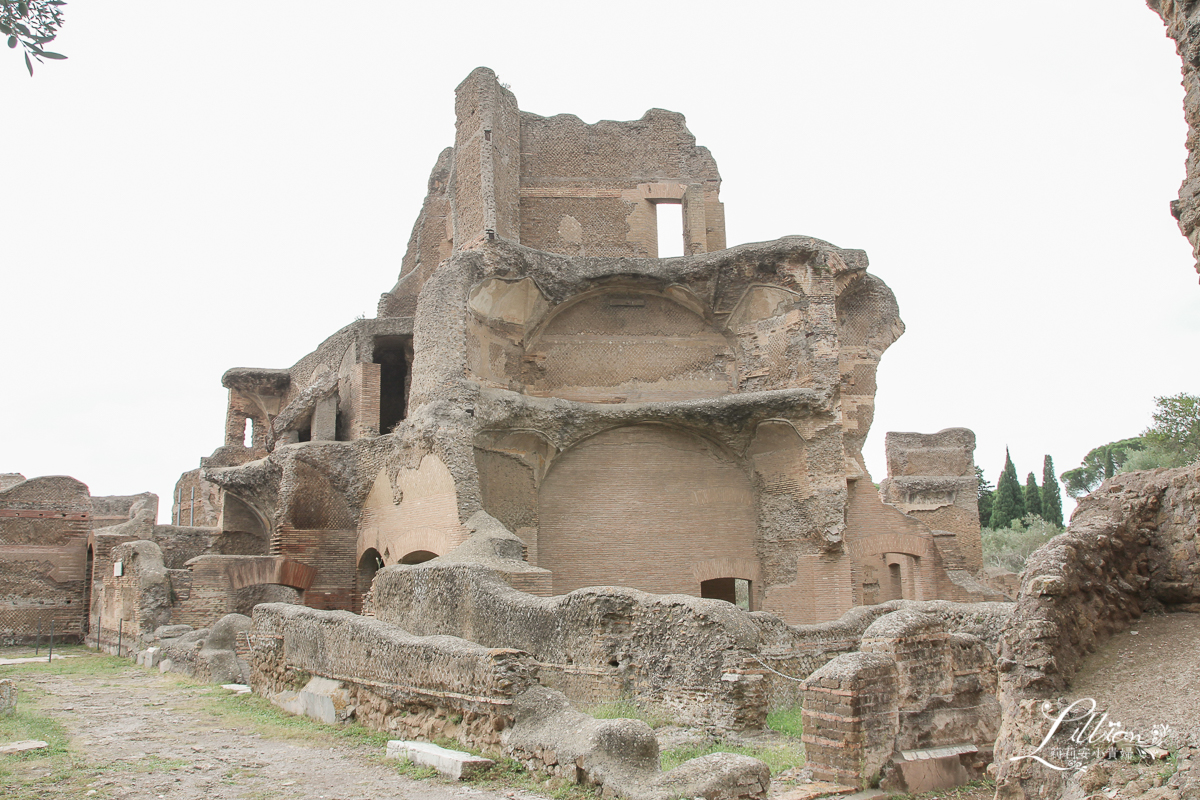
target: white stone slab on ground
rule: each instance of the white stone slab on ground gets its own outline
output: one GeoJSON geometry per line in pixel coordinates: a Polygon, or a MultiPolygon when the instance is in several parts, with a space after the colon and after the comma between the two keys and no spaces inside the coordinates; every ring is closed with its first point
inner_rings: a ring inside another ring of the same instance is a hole
{"type": "Polygon", "coordinates": [[[9,754],[48,747],[48,742],[37,740],[25,740],[16,742],[0,745],[0,755],[9,754]]]}
{"type": "Polygon", "coordinates": [[[464,752],[452,750],[425,742],[392,740],[387,743],[386,758],[405,758],[418,765],[433,767],[442,774],[456,780],[468,778],[493,766],[495,761],[464,752]]]}
{"type": "Polygon", "coordinates": [[[248,685],[235,683],[221,685],[221,688],[225,689],[235,694],[243,694],[250,693],[251,689],[248,685]]]}
{"type": "MultiPolygon", "coordinates": [[[[47,656],[38,656],[36,657],[30,657],[7,659],[0,659],[0,666],[6,666],[26,663],[43,662],[49,661],[47,656]]],[[[55,654],[51,657],[54,659],[73,658],[78,656],[72,655],[63,655],[55,654]]]]}

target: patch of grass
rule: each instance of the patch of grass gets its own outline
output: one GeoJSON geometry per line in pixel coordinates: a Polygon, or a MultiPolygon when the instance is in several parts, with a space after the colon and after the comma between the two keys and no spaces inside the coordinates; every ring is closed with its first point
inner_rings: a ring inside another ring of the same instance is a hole
{"type": "Polygon", "coordinates": [[[425,780],[438,777],[439,774],[437,770],[431,766],[419,765],[406,758],[404,759],[393,759],[393,763],[397,773],[414,780],[425,780]]]}
{"type": "MultiPolygon", "coordinates": [[[[600,796],[598,786],[583,786],[539,773],[529,771],[517,760],[507,757],[488,756],[496,759],[496,764],[489,770],[474,777],[467,782],[476,787],[497,790],[523,790],[541,794],[557,800],[594,800],[600,796]]],[[[460,744],[457,749],[465,749],[460,744]]]]}
{"type": "Polygon", "coordinates": [[[69,751],[67,734],[63,725],[40,711],[30,697],[31,693],[21,685],[17,713],[0,717],[0,742],[39,740],[49,743],[47,748],[3,756],[0,762],[0,795],[7,800],[39,800],[52,796],[83,796],[86,791],[86,784],[107,768],[96,768],[75,759],[69,751]]]}
{"type": "Polygon", "coordinates": [[[136,763],[135,771],[142,772],[166,772],[184,768],[188,766],[189,762],[180,758],[167,758],[153,754],[149,754],[143,759],[139,759],[136,763]]]}
{"type": "MultiPolygon", "coordinates": [[[[47,662],[44,648],[38,657],[44,660],[29,663],[4,666],[6,677],[17,677],[34,674],[51,675],[117,675],[131,669],[138,669],[135,663],[128,659],[102,654],[79,645],[55,647],[55,655],[73,656],[47,662]]],[[[27,648],[30,652],[26,654],[21,650],[8,649],[0,653],[0,658],[20,658],[33,657],[32,648],[27,648]]]]}
{"type": "Polygon", "coordinates": [[[984,778],[976,780],[953,788],[934,790],[918,794],[901,794],[891,795],[889,800],[951,800],[964,797],[979,797],[982,791],[986,791],[989,798],[995,790],[995,784],[993,780],[984,778]]]}
{"type": "Polygon", "coordinates": [[[1164,782],[1174,776],[1178,769],[1178,751],[1176,747],[1175,749],[1170,749],[1169,754],[1164,763],[1163,767],[1159,770],[1158,774],[1164,782]]]}
{"type": "Polygon", "coordinates": [[[764,762],[769,768],[773,776],[793,768],[803,766],[804,760],[800,747],[794,742],[785,740],[777,744],[763,745],[735,745],[715,740],[707,743],[687,745],[663,751],[660,755],[662,768],[664,772],[674,768],[689,760],[717,753],[731,753],[749,756],[764,762]]]}
{"type": "Polygon", "coordinates": [[[671,725],[674,721],[665,715],[652,710],[648,711],[642,709],[630,698],[622,698],[617,700],[607,702],[588,707],[582,710],[587,714],[597,719],[636,719],[646,722],[650,727],[655,729],[671,725]]]}
{"type": "Polygon", "coordinates": [[[766,722],[768,728],[780,734],[797,739],[801,738],[803,731],[802,708],[798,706],[786,708],[777,709],[768,713],[766,722]]]}
{"type": "Polygon", "coordinates": [[[290,714],[259,695],[249,694],[234,695],[216,686],[200,693],[196,700],[199,708],[231,725],[247,727],[266,737],[279,739],[316,741],[331,737],[347,742],[374,748],[383,748],[393,735],[354,723],[331,726],[304,716],[290,714]]]}

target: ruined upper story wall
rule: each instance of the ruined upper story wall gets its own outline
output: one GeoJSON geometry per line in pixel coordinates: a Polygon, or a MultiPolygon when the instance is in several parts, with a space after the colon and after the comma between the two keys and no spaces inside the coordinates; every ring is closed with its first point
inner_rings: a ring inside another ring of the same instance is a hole
{"type": "Polygon", "coordinates": [[[684,205],[684,250],[691,255],[725,248],[723,207],[718,200],[720,177],[714,158],[706,148],[697,146],[682,114],[653,108],[637,121],[585,123],[573,115],[565,114],[547,118],[526,112],[521,114],[521,183],[520,192],[521,244],[555,253],[592,256],[657,257],[659,237],[680,235],[678,231],[657,231],[656,203],[678,203],[684,205]]]}
{"type": "Polygon", "coordinates": [[[456,133],[450,197],[453,216],[455,250],[469,249],[490,238],[519,241],[518,196],[520,161],[520,119],[516,96],[500,84],[492,70],[481,67],[473,71],[456,89],[456,133]]]}
{"type": "Polygon", "coordinates": [[[430,176],[427,195],[412,233],[397,284],[380,298],[379,317],[408,316],[415,314],[417,295],[435,268],[453,252],[478,247],[482,242],[499,239],[554,253],[600,257],[654,257],[658,256],[657,203],[682,204],[684,253],[692,255],[726,248],[723,204],[719,202],[720,177],[713,155],[697,144],[680,113],[651,108],[640,120],[588,124],[568,113],[547,118],[520,110],[515,96],[497,78],[492,70],[481,67],[473,71],[456,89],[456,134],[454,147],[442,152],[430,176]]]}
{"type": "Polygon", "coordinates": [[[1176,43],[1176,49],[1182,60],[1182,81],[1185,92],[1184,113],[1188,128],[1187,141],[1186,176],[1180,187],[1178,200],[1171,203],[1171,211],[1179,223],[1182,232],[1192,245],[1194,256],[1197,260],[1196,269],[1200,272],[1200,72],[1200,4],[1192,0],[1147,0],[1147,5],[1159,14],[1167,27],[1167,35],[1176,43]]]}

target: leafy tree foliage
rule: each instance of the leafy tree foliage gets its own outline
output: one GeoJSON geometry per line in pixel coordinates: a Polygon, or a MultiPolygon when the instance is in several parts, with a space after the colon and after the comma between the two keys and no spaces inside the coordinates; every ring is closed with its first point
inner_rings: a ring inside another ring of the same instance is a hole
{"type": "Polygon", "coordinates": [[[993,504],[989,527],[995,529],[1008,527],[1014,519],[1020,521],[1025,515],[1023,491],[1009,453],[1006,448],[1006,460],[993,499],[993,504]]]}
{"type": "Polygon", "coordinates": [[[1118,473],[1151,468],[1184,466],[1200,459],[1200,397],[1185,393],[1155,398],[1154,424],[1138,437],[1113,442],[1094,449],[1086,455],[1080,467],[1063,473],[1061,477],[1069,495],[1078,497],[1094,490],[1105,480],[1118,473]]]}
{"type": "Polygon", "coordinates": [[[1053,462],[1051,456],[1047,454],[1044,458],[1041,493],[1041,516],[1047,522],[1060,528],[1063,524],[1063,514],[1061,493],[1058,480],[1055,474],[1053,462]]]}
{"type": "Polygon", "coordinates": [[[1105,480],[1116,474],[1132,453],[1144,449],[1146,444],[1141,437],[1134,437],[1103,445],[1090,451],[1084,458],[1080,467],[1065,472],[1060,476],[1067,492],[1071,497],[1076,498],[1093,491],[1105,480]]]}
{"type": "Polygon", "coordinates": [[[1032,515],[1040,518],[1042,514],[1041,492],[1036,480],[1034,472],[1028,473],[1024,490],[1024,498],[1026,515],[1032,515]]]}
{"type": "Polygon", "coordinates": [[[1143,433],[1142,437],[1150,448],[1158,448],[1164,452],[1177,454],[1183,465],[1200,458],[1200,397],[1183,393],[1173,396],[1155,397],[1155,403],[1157,408],[1153,415],[1154,424],[1143,433]]]}
{"type": "Polygon", "coordinates": [[[63,23],[62,6],[66,5],[65,0],[0,0],[0,33],[7,37],[7,45],[11,50],[21,46],[24,50],[24,58],[29,74],[33,74],[32,58],[44,64],[44,59],[61,60],[67,56],[45,50],[44,46],[55,39],[63,23]]]}
{"type": "Polygon", "coordinates": [[[982,528],[981,533],[984,565],[997,566],[1020,574],[1024,569],[1027,558],[1036,550],[1055,536],[1064,532],[1061,527],[1028,514],[1023,520],[1002,529],[982,528]]]}

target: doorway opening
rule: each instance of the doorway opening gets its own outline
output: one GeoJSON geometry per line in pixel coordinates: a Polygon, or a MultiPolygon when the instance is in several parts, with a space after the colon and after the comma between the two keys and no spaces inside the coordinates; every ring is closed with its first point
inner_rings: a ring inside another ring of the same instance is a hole
{"type": "Polygon", "coordinates": [[[722,600],[736,605],[744,610],[750,611],[751,581],[737,578],[717,578],[701,582],[701,598],[722,600]]]}
{"type": "Polygon", "coordinates": [[[373,362],[380,365],[380,377],[379,406],[380,411],[379,434],[390,433],[395,426],[406,417],[411,359],[411,339],[407,337],[393,336],[381,336],[375,338],[373,362]]]}

